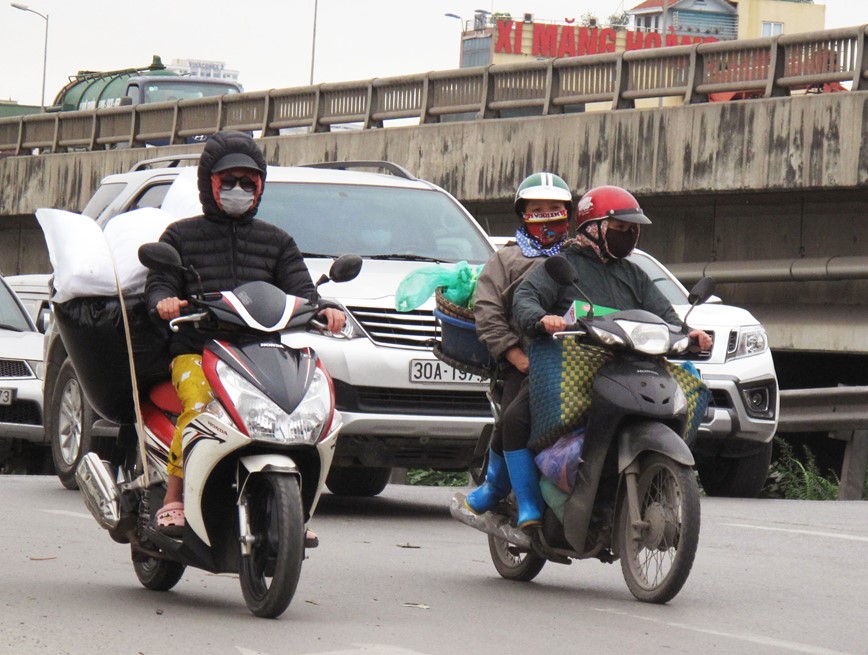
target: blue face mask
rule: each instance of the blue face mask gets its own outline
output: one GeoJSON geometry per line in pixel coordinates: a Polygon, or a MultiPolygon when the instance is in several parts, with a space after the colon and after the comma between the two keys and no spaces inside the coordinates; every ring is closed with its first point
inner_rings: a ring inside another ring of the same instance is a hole
{"type": "Polygon", "coordinates": [[[224,213],[232,217],[238,217],[243,215],[252,207],[255,197],[253,192],[244,191],[240,185],[236,185],[231,190],[220,190],[220,204],[224,213]]]}

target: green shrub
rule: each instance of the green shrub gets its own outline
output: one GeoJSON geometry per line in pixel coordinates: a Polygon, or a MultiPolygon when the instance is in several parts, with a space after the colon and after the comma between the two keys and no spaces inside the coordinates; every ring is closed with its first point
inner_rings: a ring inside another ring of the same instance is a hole
{"type": "Polygon", "coordinates": [[[445,472],[426,469],[411,469],[407,471],[406,484],[418,486],[437,486],[444,487],[465,486],[469,484],[469,477],[467,471],[455,472],[445,472]]]}
{"type": "Polygon", "coordinates": [[[824,477],[819,470],[813,453],[805,445],[801,459],[797,457],[791,445],[779,437],[774,437],[779,450],[779,457],[771,464],[769,478],[763,491],[762,497],[804,500],[833,500],[837,498],[840,481],[833,472],[830,477],[824,477]]]}

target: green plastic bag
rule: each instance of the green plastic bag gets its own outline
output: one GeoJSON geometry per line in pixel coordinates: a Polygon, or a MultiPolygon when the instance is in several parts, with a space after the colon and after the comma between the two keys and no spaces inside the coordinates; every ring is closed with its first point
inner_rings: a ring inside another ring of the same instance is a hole
{"type": "Polygon", "coordinates": [[[395,297],[395,307],[397,311],[406,312],[418,308],[434,295],[435,290],[439,287],[444,287],[443,296],[449,301],[461,306],[466,307],[475,290],[476,284],[482,265],[474,266],[463,260],[451,266],[445,265],[429,266],[420,268],[410,273],[399,283],[395,297]]]}

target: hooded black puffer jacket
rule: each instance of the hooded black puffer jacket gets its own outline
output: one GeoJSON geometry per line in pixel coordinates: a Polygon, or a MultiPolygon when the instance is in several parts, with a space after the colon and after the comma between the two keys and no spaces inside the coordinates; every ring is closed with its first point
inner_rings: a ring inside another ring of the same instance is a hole
{"type": "MultiPolygon", "coordinates": [[[[265,171],[266,161],[252,138],[240,132],[221,132],[209,139],[201,156],[198,169],[198,187],[204,215],[175,222],[166,229],[159,240],[172,246],[178,251],[185,266],[194,268],[201,276],[204,292],[231,290],[244,283],[254,281],[268,281],[287,293],[306,298],[313,297],[314,286],[301,254],[292,237],[280,228],[269,223],[254,219],[259,201],[241,217],[232,218],[220,210],[212,192],[211,169],[220,158],[229,153],[241,153],[251,156],[265,171]]],[[[200,290],[195,275],[150,271],[146,285],[148,306],[155,317],[157,303],[164,298],[177,297],[183,299],[200,290]]],[[[172,336],[171,355],[202,352],[206,338],[188,326],[182,326],[182,331],[172,336]]]]}

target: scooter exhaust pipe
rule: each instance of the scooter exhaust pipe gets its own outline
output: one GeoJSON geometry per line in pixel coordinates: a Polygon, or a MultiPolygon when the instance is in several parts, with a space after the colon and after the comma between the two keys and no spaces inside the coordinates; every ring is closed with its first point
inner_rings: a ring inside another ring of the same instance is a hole
{"type": "Polygon", "coordinates": [[[531,548],[531,536],[511,525],[506,516],[492,512],[488,512],[478,515],[471,512],[465,503],[465,495],[459,492],[454,495],[450,504],[450,512],[453,518],[471,527],[514,544],[519,547],[529,549],[531,548]]]}
{"type": "Polygon", "coordinates": [[[94,518],[101,527],[111,531],[117,527],[120,519],[120,502],[118,489],[107,468],[95,453],[89,452],[83,456],[76,470],[75,477],[85,503],[94,518]]]}

